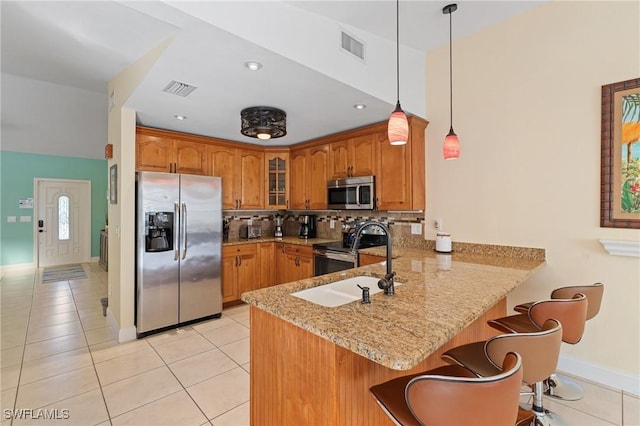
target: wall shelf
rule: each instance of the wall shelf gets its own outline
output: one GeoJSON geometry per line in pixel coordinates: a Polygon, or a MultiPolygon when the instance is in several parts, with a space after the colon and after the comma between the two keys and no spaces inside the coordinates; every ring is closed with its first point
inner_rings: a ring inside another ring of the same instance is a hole
{"type": "Polygon", "coordinates": [[[605,239],[599,241],[609,253],[609,254],[614,255],[636,257],[640,257],[640,241],[614,240],[603,240],[605,239]]]}

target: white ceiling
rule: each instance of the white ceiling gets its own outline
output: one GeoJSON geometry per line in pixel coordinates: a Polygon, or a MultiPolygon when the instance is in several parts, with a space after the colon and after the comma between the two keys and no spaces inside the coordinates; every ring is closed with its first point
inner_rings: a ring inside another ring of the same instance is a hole
{"type": "MultiPolygon", "coordinates": [[[[2,21],[2,73],[102,93],[106,100],[107,82],[169,36],[176,37],[126,104],[137,111],[139,124],[253,143],[259,141],[240,135],[240,110],[248,106],[265,105],[279,107],[287,112],[288,135],[265,144],[286,145],[387,119],[395,103],[395,1],[213,1],[209,2],[17,1],[2,0],[0,10],[2,21]],[[339,30],[343,30],[366,43],[367,55],[365,63],[339,50],[339,30]],[[199,87],[185,99],[161,91],[173,79],[199,87]],[[258,60],[264,64],[260,71],[251,72],[242,66],[246,60],[258,60]],[[357,103],[367,104],[366,110],[358,111],[352,107],[357,103]],[[177,114],[186,115],[187,119],[180,122],[173,117],[177,114]]],[[[447,1],[404,1],[400,1],[401,84],[400,98],[406,111],[428,118],[424,105],[424,52],[448,43],[449,17],[441,12],[447,1]]],[[[461,1],[453,17],[454,39],[468,35],[527,10],[545,0],[535,1],[461,1]]],[[[3,91],[3,109],[12,108],[3,91]]],[[[9,116],[3,112],[3,132],[9,116]]]]}

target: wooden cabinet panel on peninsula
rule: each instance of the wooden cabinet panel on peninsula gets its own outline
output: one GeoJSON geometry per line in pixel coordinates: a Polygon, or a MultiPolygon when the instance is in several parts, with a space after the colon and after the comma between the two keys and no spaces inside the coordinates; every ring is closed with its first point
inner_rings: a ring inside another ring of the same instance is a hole
{"type": "Polygon", "coordinates": [[[138,127],[136,131],[136,171],[150,171],[207,175],[206,146],[200,143],[181,140],[173,138],[173,133],[154,129],[138,127]]]}
{"type": "Polygon", "coordinates": [[[258,253],[256,244],[241,244],[230,246],[223,246],[222,251],[222,295],[223,303],[235,301],[239,299],[241,294],[247,291],[255,290],[259,288],[258,272],[258,253]]]}
{"type": "Polygon", "coordinates": [[[341,141],[330,143],[329,148],[329,162],[328,173],[329,179],[338,179],[355,176],[367,176],[376,174],[377,146],[378,140],[375,134],[368,134],[341,141]]]}
{"type": "Polygon", "coordinates": [[[207,145],[207,158],[209,166],[208,175],[222,177],[223,209],[247,209],[252,210],[264,208],[264,151],[257,149],[243,149],[220,145],[207,145]]]}
{"type": "Polygon", "coordinates": [[[386,129],[377,133],[378,139],[378,156],[376,176],[376,183],[377,209],[382,210],[425,210],[425,130],[428,123],[420,118],[414,116],[409,118],[409,139],[406,145],[395,146],[389,144],[386,129]]]}
{"type": "Polygon", "coordinates": [[[291,166],[290,209],[303,209],[322,210],[327,208],[327,196],[326,191],[327,183],[328,145],[319,145],[300,149],[292,149],[290,154],[291,162],[291,166]]]}

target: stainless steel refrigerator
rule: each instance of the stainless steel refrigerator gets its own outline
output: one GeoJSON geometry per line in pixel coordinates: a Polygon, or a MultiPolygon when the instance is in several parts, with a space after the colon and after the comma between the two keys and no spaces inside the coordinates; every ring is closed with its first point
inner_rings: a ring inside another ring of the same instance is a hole
{"type": "Polygon", "coordinates": [[[149,172],[137,172],[136,177],[136,330],[138,337],[169,327],[209,317],[220,317],[222,310],[221,277],[222,213],[221,204],[221,178],[204,176],[149,172]]]}

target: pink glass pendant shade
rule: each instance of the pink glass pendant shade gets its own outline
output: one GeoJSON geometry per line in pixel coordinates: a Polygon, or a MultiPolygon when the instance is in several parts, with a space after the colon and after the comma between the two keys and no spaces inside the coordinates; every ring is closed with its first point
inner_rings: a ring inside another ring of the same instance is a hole
{"type": "Polygon", "coordinates": [[[402,109],[399,102],[398,102],[395,109],[391,114],[388,125],[388,140],[391,145],[402,145],[407,143],[409,130],[408,125],[408,121],[406,115],[402,109]]]}
{"type": "Polygon", "coordinates": [[[453,130],[453,128],[451,128],[449,133],[445,138],[443,146],[443,151],[444,159],[447,160],[454,159],[458,159],[460,155],[460,143],[458,137],[453,130]]]}

